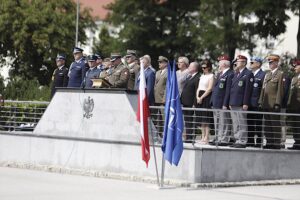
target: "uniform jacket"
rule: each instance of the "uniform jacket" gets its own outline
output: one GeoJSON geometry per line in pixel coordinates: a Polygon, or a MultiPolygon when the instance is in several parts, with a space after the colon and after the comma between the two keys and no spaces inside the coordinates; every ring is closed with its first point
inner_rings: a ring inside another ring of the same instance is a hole
{"type": "Polygon", "coordinates": [[[88,88],[92,88],[93,83],[91,79],[98,78],[99,78],[101,70],[99,68],[95,67],[93,68],[89,68],[91,69],[87,70],[85,78],[83,84],[84,87],[88,88]]]}
{"type": "Polygon", "coordinates": [[[111,68],[111,75],[108,76],[108,81],[109,81],[113,88],[125,88],[126,90],[128,82],[129,78],[129,72],[128,68],[127,68],[121,63],[116,67],[111,68]]]}
{"type": "Polygon", "coordinates": [[[161,104],[165,103],[166,93],[167,74],[167,68],[163,69],[165,70],[160,70],[156,72],[155,82],[154,91],[155,103],[161,104]]]}
{"type": "Polygon", "coordinates": [[[259,97],[260,99],[260,94],[262,89],[264,78],[266,73],[262,70],[260,69],[256,74],[254,77],[253,86],[253,88],[250,101],[250,105],[252,108],[256,108],[258,107],[259,97]]]}
{"type": "MultiPolygon", "coordinates": [[[[154,97],[154,93],[155,77],[155,70],[154,72],[153,68],[148,67],[144,70],[146,83],[147,93],[148,97],[149,105],[154,105],[155,100],[154,97]]],[[[140,81],[139,76],[139,72],[138,74],[138,78],[135,85],[135,89],[138,90],[139,88],[139,83],[140,81]]]]}
{"type": "Polygon", "coordinates": [[[263,86],[260,97],[259,102],[262,106],[262,108],[267,109],[273,109],[275,105],[275,104],[280,105],[282,101],[284,93],[283,82],[283,73],[281,70],[277,69],[272,75],[271,71],[266,74],[265,77],[263,84],[263,86]]]}
{"type": "Polygon", "coordinates": [[[214,108],[218,108],[219,109],[223,107],[221,106],[225,106],[228,107],[229,105],[230,90],[232,81],[234,74],[232,70],[230,69],[225,72],[225,73],[221,75],[219,74],[216,79],[212,92],[211,101],[213,109],[214,108]]]}
{"type": "Polygon", "coordinates": [[[289,91],[291,82],[291,78],[287,75],[284,74],[283,77],[283,88],[284,92],[282,102],[282,108],[286,108],[287,106],[287,104],[289,96],[289,91]]]}
{"type": "Polygon", "coordinates": [[[86,70],[88,66],[87,65],[84,59],[82,58],[77,62],[73,62],[70,67],[69,74],[68,88],[69,87],[80,87],[84,79],[86,70]]]}
{"type": "Polygon", "coordinates": [[[244,69],[238,76],[236,72],[233,78],[230,91],[230,96],[229,105],[232,106],[238,106],[249,105],[250,103],[250,98],[252,93],[254,77],[252,72],[246,68],[244,68],[244,69]]]}
{"type": "Polygon", "coordinates": [[[64,66],[60,69],[58,68],[57,67],[54,71],[52,78],[53,81],[51,91],[51,96],[52,98],[54,94],[56,89],[54,88],[59,87],[67,87],[68,83],[68,78],[69,80],[68,73],[68,68],[64,66]]]}
{"type": "Polygon", "coordinates": [[[292,112],[298,111],[299,114],[300,108],[300,80],[297,73],[297,75],[295,76],[294,76],[291,82],[290,88],[289,91],[289,96],[287,104],[288,104],[287,107],[289,111],[294,111],[292,112]]]}
{"type": "Polygon", "coordinates": [[[187,107],[191,107],[195,105],[196,105],[196,93],[198,86],[199,83],[200,73],[198,73],[193,76],[194,77],[189,78],[188,77],[183,86],[181,96],[181,102],[183,106],[187,107]]]}
{"type": "Polygon", "coordinates": [[[129,78],[127,88],[130,90],[134,90],[135,88],[136,79],[138,78],[139,70],[140,70],[140,66],[137,64],[129,64],[128,67],[130,76],[129,74],[129,78]]]}

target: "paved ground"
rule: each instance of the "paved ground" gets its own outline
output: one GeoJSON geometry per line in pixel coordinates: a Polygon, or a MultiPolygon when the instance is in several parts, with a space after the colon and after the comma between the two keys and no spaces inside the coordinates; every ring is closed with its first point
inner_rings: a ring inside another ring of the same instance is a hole
{"type": "Polygon", "coordinates": [[[3,200],[86,200],[112,200],[116,199],[129,200],[135,199],[144,200],[160,200],[158,199],[168,200],[203,199],[214,200],[220,199],[225,200],[300,200],[300,185],[272,186],[239,187],[211,189],[193,189],[183,188],[159,189],[154,185],[150,184],[98,178],[81,176],[61,174],[10,168],[6,168],[0,167],[0,199],[3,200]]]}

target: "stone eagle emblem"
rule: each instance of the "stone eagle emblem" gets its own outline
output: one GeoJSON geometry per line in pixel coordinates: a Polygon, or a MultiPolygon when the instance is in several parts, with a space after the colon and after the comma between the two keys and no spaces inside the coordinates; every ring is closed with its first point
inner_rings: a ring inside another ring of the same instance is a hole
{"type": "Polygon", "coordinates": [[[88,98],[84,99],[83,106],[83,108],[84,112],[83,117],[88,119],[92,117],[93,116],[92,112],[94,108],[94,100],[89,96],[88,98]]]}

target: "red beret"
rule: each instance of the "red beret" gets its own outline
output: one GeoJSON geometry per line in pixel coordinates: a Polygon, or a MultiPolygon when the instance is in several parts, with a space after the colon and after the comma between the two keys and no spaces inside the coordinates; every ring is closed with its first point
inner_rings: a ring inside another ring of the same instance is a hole
{"type": "Polygon", "coordinates": [[[300,59],[294,59],[292,63],[292,66],[295,67],[299,65],[300,65],[300,59]]]}
{"type": "Polygon", "coordinates": [[[247,57],[242,55],[238,55],[235,60],[243,60],[247,61],[247,57]]]}
{"type": "Polygon", "coordinates": [[[229,56],[225,55],[222,55],[218,57],[218,61],[220,61],[225,60],[230,61],[230,60],[229,56]]]}

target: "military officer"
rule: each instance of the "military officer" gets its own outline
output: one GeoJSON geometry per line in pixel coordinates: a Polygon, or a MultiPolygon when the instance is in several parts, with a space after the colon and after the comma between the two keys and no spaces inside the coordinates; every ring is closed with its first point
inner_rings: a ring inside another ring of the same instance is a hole
{"type": "Polygon", "coordinates": [[[91,79],[98,78],[100,74],[101,71],[100,70],[97,66],[97,62],[96,62],[98,58],[96,55],[89,55],[87,59],[89,67],[89,70],[87,70],[82,86],[86,88],[92,88],[93,83],[91,79]]]}
{"type": "Polygon", "coordinates": [[[288,112],[298,114],[298,116],[292,116],[288,118],[290,118],[290,122],[293,134],[293,137],[295,141],[292,147],[288,147],[288,149],[293,150],[300,150],[300,124],[299,126],[300,119],[300,115],[299,117],[300,111],[300,63],[300,59],[295,59],[292,64],[294,68],[295,72],[295,76],[293,78],[291,82],[287,107],[288,111],[288,112]]]}
{"type": "Polygon", "coordinates": [[[56,90],[56,87],[67,87],[68,83],[68,69],[65,65],[65,62],[66,58],[64,54],[58,54],[56,58],[56,63],[57,67],[54,71],[52,78],[53,83],[52,81],[51,94],[51,99],[54,95],[56,90]]]}
{"type": "MultiPolygon", "coordinates": [[[[259,99],[264,79],[265,75],[265,73],[261,68],[263,60],[262,58],[255,56],[251,58],[250,63],[250,68],[254,76],[253,87],[252,93],[250,99],[250,105],[248,110],[257,112],[259,111],[258,104],[259,99]]],[[[263,114],[250,113],[247,115],[248,121],[247,119],[248,125],[248,137],[247,146],[257,147],[261,147],[262,143],[262,122],[263,114]],[[255,143],[255,134],[257,138],[255,143]]]]}
{"type": "Polygon", "coordinates": [[[127,50],[126,58],[127,68],[129,69],[130,75],[129,77],[128,84],[127,88],[130,90],[134,90],[135,86],[135,83],[137,78],[138,72],[139,74],[140,67],[135,61],[137,58],[136,50],[127,50]]]}
{"type": "MultiPolygon", "coordinates": [[[[251,94],[252,94],[253,82],[254,77],[252,72],[246,68],[247,62],[247,57],[239,54],[233,62],[235,64],[234,66],[235,74],[232,81],[230,92],[230,99],[229,101],[230,109],[235,111],[247,111],[249,107],[251,94]]],[[[247,118],[247,114],[244,112],[232,112],[230,113],[232,121],[233,131],[235,140],[235,144],[232,145],[232,147],[239,148],[245,148],[247,141],[248,137],[247,118]]]]}
{"type": "Polygon", "coordinates": [[[102,56],[98,53],[93,54],[97,57],[96,64],[98,69],[100,69],[100,71],[103,71],[105,67],[104,66],[102,62],[103,60],[102,61],[102,56]]]}
{"type": "MultiPolygon", "coordinates": [[[[155,105],[158,106],[164,106],[165,104],[166,92],[167,74],[167,70],[168,62],[169,62],[167,58],[163,56],[159,56],[158,61],[159,65],[159,69],[156,73],[155,79],[154,92],[155,105]]],[[[156,124],[158,127],[158,131],[161,137],[162,135],[163,130],[164,114],[164,109],[159,109],[157,113],[157,118],[156,118],[158,123],[156,124]]]]}
{"type": "Polygon", "coordinates": [[[108,80],[111,85],[113,85],[110,87],[117,88],[122,88],[126,89],[127,87],[128,82],[129,78],[129,69],[125,67],[123,63],[121,61],[121,54],[119,53],[112,53],[111,56],[111,60],[110,60],[112,64],[111,68],[109,68],[108,76],[108,80]],[[110,74],[112,75],[109,75],[110,74]]]}
{"type": "MultiPolygon", "coordinates": [[[[213,109],[218,109],[229,110],[229,103],[230,91],[232,80],[234,73],[230,68],[231,63],[229,58],[227,55],[223,55],[218,58],[219,72],[216,78],[212,91],[211,101],[213,109]]],[[[227,112],[217,111],[213,111],[216,138],[208,144],[215,145],[225,146],[229,145],[230,137],[230,114],[227,112]]]]}
{"type": "MultiPolygon", "coordinates": [[[[283,72],[278,69],[280,56],[273,54],[267,57],[268,62],[270,70],[265,76],[261,93],[259,101],[260,107],[266,112],[280,112],[284,91],[283,90],[283,72]]],[[[275,115],[268,114],[264,115],[265,121],[265,125],[264,130],[267,142],[267,145],[263,148],[270,149],[280,149],[281,133],[281,129],[280,125],[278,126],[280,119],[280,115],[275,115]]]]}
{"type": "Polygon", "coordinates": [[[86,70],[88,67],[88,66],[83,57],[83,49],[76,47],[73,49],[73,53],[75,61],[72,63],[70,67],[68,77],[69,75],[68,87],[80,87],[84,79],[86,70]]]}

